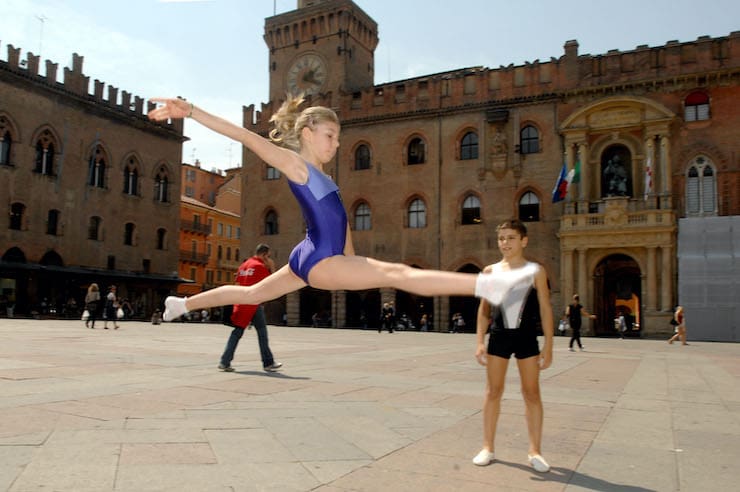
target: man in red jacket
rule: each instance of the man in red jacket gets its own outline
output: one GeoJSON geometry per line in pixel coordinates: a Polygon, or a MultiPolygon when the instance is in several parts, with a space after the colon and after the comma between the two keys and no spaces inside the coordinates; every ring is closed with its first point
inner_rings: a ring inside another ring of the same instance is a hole
{"type": "MultiPolygon", "coordinates": [[[[249,305],[237,304],[233,306],[231,314],[226,309],[224,324],[234,327],[221,358],[219,369],[225,372],[233,372],[234,368],[230,365],[235,351],[245,329],[251,322],[256,328],[263,367],[265,371],[272,372],[278,371],[282,364],[274,361],[272,353],[269,347],[267,329],[264,311],[261,305],[249,305]]],[[[274,269],[274,263],[271,258],[270,247],[265,244],[258,244],[254,255],[243,262],[236,273],[236,283],[243,286],[254,285],[271,274],[274,269]]]]}

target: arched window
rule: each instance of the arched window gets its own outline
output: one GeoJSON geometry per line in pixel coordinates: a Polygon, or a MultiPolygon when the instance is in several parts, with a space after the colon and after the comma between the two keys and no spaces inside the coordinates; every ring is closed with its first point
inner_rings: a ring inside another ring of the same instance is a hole
{"type": "Polygon", "coordinates": [[[100,236],[100,230],[102,219],[96,216],[90,218],[88,226],[88,239],[93,240],[99,240],[100,236]]]}
{"type": "Polygon", "coordinates": [[[426,208],[425,204],[423,200],[417,198],[412,201],[411,202],[408,208],[408,228],[422,228],[426,227],[426,208]]]}
{"type": "Polygon", "coordinates": [[[159,228],[158,230],[157,228],[156,241],[156,249],[160,250],[164,250],[165,249],[166,239],[166,230],[163,228],[159,228]]]}
{"type": "Polygon", "coordinates": [[[407,161],[408,165],[423,164],[426,160],[425,143],[422,139],[418,137],[414,137],[408,144],[407,153],[407,161]]]}
{"type": "Polygon", "coordinates": [[[16,202],[11,204],[10,211],[10,217],[9,228],[15,230],[21,230],[23,222],[23,216],[25,212],[26,207],[22,203],[16,202]]]}
{"type": "Polygon", "coordinates": [[[10,161],[11,157],[12,135],[9,128],[11,123],[3,116],[0,116],[0,165],[12,166],[10,161]]]}
{"type": "Polygon", "coordinates": [[[466,133],[463,137],[460,144],[460,160],[472,160],[478,158],[478,137],[476,133],[471,131],[466,133]]]}
{"type": "Polygon", "coordinates": [[[89,160],[88,181],[88,185],[91,186],[101,188],[105,188],[106,157],[101,145],[97,145],[91,154],[89,160]]]}
{"type": "Polygon", "coordinates": [[[167,203],[169,200],[169,186],[168,173],[166,168],[163,164],[159,169],[159,170],[155,179],[155,201],[162,203],[167,203]]]}
{"type": "Polygon", "coordinates": [[[355,162],[354,169],[359,170],[370,169],[371,165],[371,158],[370,149],[366,144],[362,144],[355,150],[355,162]]]}
{"type": "Polygon", "coordinates": [[[35,164],[34,172],[45,175],[55,175],[54,167],[55,149],[53,136],[49,130],[44,130],[40,136],[36,143],[35,164]]]}
{"type": "Polygon", "coordinates": [[[132,246],[134,244],[134,240],[135,224],[130,222],[125,224],[124,231],[124,245],[132,246]]]}
{"type": "Polygon", "coordinates": [[[276,211],[271,210],[265,215],[264,226],[264,235],[277,235],[279,231],[279,226],[278,217],[276,211]]]}
{"type": "Polygon", "coordinates": [[[525,154],[538,153],[540,149],[539,134],[538,130],[533,125],[527,125],[520,131],[520,153],[525,154]]]}
{"type": "Polygon", "coordinates": [[[7,131],[3,133],[0,133],[0,164],[5,165],[10,165],[10,153],[12,141],[11,138],[10,133],[7,131]]]}
{"type": "Polygon", "coordinates": [[[715,215],[717,212],[716,195],[716,182],[715,171],[709,160],[704,156],[698,156],[691,163],[688,169],[686,184],[686,193],[687,215],[715,215]]]}
{"type": "Polygon", "coordinates": [[[696,91],[688,95],[684,102],[685,112],[685,122],[693,121],[708,120],[710,117],[709,96],[705,93],[700,91],[696,91]]]}
{"type": "Polygon", "coordinates": [[[367,203],[363,202],[358,205],[355,210],[354,217],[354,230],[361,231],[366,230],[370,230],[372,226],[371,215],[371,209],[367,203]]]}
{"type": "Polygon", "coordinates": [[[59,223],[60,211],[53,209],[48,211],[47,220],[47,234],[52,235],[58,235],[58,227],[59,223]]]}
{"type": "Polygon", "coordinates": [[[124,169],[123,178],[124,183],[123,192],[124,194],[132,196],[137,196],[139,187],[138,188],[139,174],[137,161],[133,158],[128,160],[124,169]]]}
{"type": "Polygon", "coordinates": [[[462,219],[461,223],[464,225],[475,224],[481,223],[481,206],[479,198],[475,195],[472,194],[467,196],[463,202],[462,209],[462,219]]]}
{"type": "Polygon", "coordinates": [[[518,206],[519,218],[522,222],[534,222],[540,220],[540,201],[538,197],[534,192],[528,191],[521,196],[518,206]]]}

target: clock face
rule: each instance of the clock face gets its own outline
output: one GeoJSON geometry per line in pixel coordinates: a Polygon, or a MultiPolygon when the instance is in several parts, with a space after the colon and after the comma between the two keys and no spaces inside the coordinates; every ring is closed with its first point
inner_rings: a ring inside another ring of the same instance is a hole
{"type": "Polygon", "coordinates": [[[322,58],[314,54],[307,54],[298,58],[290,67],[287,73],[287,84],[289,91],[293,94],[303,93],[309,95],[318,93],[326,81],[327,75],[327,71],[326,66],[322,58]]]}

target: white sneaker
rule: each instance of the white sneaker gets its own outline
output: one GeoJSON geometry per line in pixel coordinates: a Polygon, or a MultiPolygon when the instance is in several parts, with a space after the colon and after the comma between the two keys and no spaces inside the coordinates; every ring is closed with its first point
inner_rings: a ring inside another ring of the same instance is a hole
{"type": "Polygon", "coordinates": [[[530,464],[537,472],[544,473],[550,471],[550,466],[541,455],[537,454],[535,455],[528,455],[528,460],[530,464]]]}
{"type": "Polygon", "coordinates": [[[490,451],[486,449],[482,449],[472,460],[475,465],[480,466],[486,466],[490,464],[490,463],[494,461],[494,452],[490,451]]]}
{"type": "Polygon", "coordinates": [[[181,298],[173,296],[168,296],[165,300],[165,309],[163,315],[163,321],[170,322],[174,320],[187,313],[188,311],[185,304],[187,297],[181,298]]]}

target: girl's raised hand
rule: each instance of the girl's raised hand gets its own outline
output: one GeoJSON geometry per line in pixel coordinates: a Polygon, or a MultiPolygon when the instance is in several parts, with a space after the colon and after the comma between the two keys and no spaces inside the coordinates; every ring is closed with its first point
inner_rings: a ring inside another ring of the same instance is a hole
{"type": "Polygon", "coordinates": [[[190,116],[193,108],[192,104],[182,99],[170,98],[153,98],[149,100],[160,105],[148,113],[148,117],[153,120],[160,121],[170,119],[180,119],[190,116]]]}

